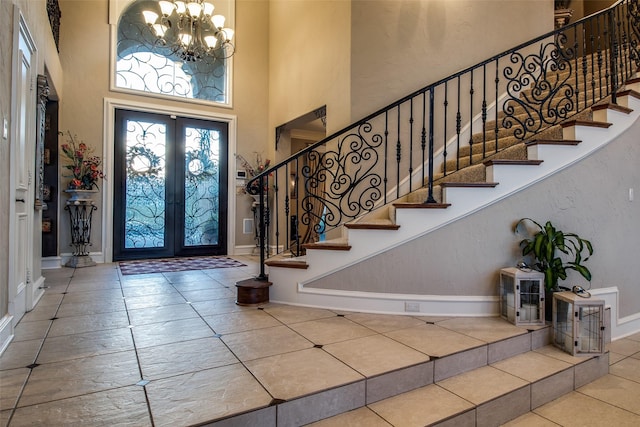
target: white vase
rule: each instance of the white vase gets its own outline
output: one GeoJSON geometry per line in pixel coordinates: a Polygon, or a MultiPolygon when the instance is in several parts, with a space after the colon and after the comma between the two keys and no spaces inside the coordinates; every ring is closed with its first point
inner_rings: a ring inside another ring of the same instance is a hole
{"type": "Polygon", "coordinates": [[[92,201],[93,194],[99,191],[96,189],[86,190],[88,189],[68,189],[64,191],[70,196],[68,202],[83,202],[92,201]]]}

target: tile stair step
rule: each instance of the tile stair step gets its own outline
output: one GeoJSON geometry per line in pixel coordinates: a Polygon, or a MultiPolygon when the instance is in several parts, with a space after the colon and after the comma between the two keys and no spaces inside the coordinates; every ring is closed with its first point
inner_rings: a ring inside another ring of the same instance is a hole
{"type": "MultiPolygon", "coordinates": [[[[439,335],[446,343],[426,361],[374,375],[364,376],[362,380],[318,391],[311,394],[284,401],[275,401],[268,407],[215,422],[216,426],[238,425],[252,417],[270,415],[276,426],[309,424],[314,426],[371,425],[401,426],[410,425],[484,426],[500,424],[516,418],[593,381],[609,372],[609,354],[573,357],[550,344],[551,325],[517,328],[505,321],[505,325],[491,324],[492,331],[488,332],[485,325],[457,328],[454,323],[442,328],[457,336],[439,335]]],[[[404,336],[403,330],[399,330],[396,340],[404,336]]],[[[445,325],[447,319],[442,323],[426,322],[433,325],[445,325]]],[[[388,336],[393,339],[395,334],[391,331],[388,336]]]]}
{"type": "Polygon", "coordinates": [[[393,426],[416,425],[435,425],[494,426],[510,421],[607,374],[609,365],[608,353],[599,356],[585,357],[572,357],[551,345],[547,345],[463,372],[380,400],[370,401],[367,395],[366,406],[333,416],[312,425],[317,427],[326,426],[351,425],[349,419],[360,420],[373,415],[393,426]]]}

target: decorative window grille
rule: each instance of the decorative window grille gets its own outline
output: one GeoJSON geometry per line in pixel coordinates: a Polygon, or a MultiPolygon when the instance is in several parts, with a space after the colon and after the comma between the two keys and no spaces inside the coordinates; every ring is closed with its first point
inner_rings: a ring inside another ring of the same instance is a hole
{"type": "Polygon", "coordinates": [[[163,96],[202,101],[226,105],[230,104],[230,59],[219,59],[207,57],[195,62],[185,61],[168,46],[163,46],[157,42],[155,37],[145,23],[142,11],[151,7],[157,7],[156,3],[148,0],[136,0],[122,13],[118,25],[117,33],[115,83],[117,88],[136,91],[163,96]]]}

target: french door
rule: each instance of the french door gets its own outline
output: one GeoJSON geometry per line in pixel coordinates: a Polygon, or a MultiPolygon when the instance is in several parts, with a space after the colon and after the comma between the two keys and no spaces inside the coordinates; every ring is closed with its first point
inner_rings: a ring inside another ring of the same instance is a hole
{"type": "Polygon", "coordinates": [[[114,181],[114,260],[203,255],[226,255],[227,204],[227,147],[228,127],[227,123],[117,109],[115,114],[114,181]]]}

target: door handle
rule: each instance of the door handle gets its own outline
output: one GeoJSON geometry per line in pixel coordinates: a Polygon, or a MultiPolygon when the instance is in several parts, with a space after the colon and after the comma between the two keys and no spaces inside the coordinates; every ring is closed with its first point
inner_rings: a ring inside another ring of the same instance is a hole
{"type": "Polygon", "coordinates": [[[26,199],[16,199],[15,201],[17,202],[26,203],[25,200],[26,199]]]}

